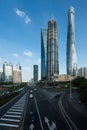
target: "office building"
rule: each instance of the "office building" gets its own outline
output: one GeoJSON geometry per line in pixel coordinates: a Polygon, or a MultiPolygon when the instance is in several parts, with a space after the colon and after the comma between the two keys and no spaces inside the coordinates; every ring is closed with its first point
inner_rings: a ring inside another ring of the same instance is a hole
{"type": "Polygon", "coordinates": [[[3,65],[3,81],[6,82],[12,82],[13,80],[13,65],[10,63],[5,62],[3,65]]]}
{"type": "Polygon", "coordinates": [[[41,80],[46,80],[47,74],[47,28],[41,28],[41,80]]]}
{"type": "Polygon", "coordinates": [[[0,72],[0,83],[3,82],[3,72],[0,72]]]}
{"type": "Polygon", "coordinates": [[[21,68],[20,64],[16,64],[16,67],[13,71],[13,83],[21,83],[22,81],[22,77],[21,68]]]}
{"type": "Polygon", "coordinates": [[[76,50],[76,46],[75,43],[76,45],[75,40],[75,31],[74,27],[75,29],[74,24],[74,20],[75,12],[73,7],[70,7],[68,14],[68,26],[67,41],[67,75],[73,75],[73,76],[77,75],[77,59],[76,50]]]}
{"type": "Polygon", "coordinates": [[[82,67],[78,69],[78,76],[83,77],[86,79],[87,79],[87,67],[82,67]]]}
{"type": "Polygon", "coordinates": [[[86,80],[87,78],[87,67],[84,67],[84,76],[86,80]]]}
{"type": "Polygon", "coordinates": [[[56,21],[54,19],[53,17],[48,23],[48,27],[47,40],[47,79],[49,82],[54,75],[55,74],[59,74],[59,70],[58,57],[58,38],[57,25],[56,21]]]}
{"type": "Polygon", "coordinates": [[[36,84],[38,81],[38,65],[34,65],[33,68],[33,75],[34,83],[36,84]]]}

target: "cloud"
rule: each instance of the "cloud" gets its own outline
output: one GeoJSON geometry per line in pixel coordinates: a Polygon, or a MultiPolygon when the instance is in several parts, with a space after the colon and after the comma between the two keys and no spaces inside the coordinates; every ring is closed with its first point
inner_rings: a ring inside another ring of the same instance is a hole
{"type": "Polygon", "coordinates": [[[30,51],[26,51],[25,50],[24,55],[31,57],[32,57],[32,52],[30,51]]]}
{"type": "Polygon", "coordinates": [[[12,54],[12,55],[17,58],[19,57],[19,55],[15,53],[12,54]]]}
{"type": "Polygon", "coordinates": [[[27,16],[25,18],[25,23],[27,24],[31,22],[30,18],[27,16]]]}
{"type": "Polygon", "coordinates": [[[25,12],[18,9],[19,8],[14,8],[15,13],[19,16],[23,18],[25,23],[28,24],[32,21],[31,20],[28,15],[27,16],[25,12]]]}
{"type": "Polygon", "coordinates": [[[24,11],[18,10],[20,9],[15,8],[14,10],[17,15],[21,17],[24,17],[26,15],[24,11]]]}

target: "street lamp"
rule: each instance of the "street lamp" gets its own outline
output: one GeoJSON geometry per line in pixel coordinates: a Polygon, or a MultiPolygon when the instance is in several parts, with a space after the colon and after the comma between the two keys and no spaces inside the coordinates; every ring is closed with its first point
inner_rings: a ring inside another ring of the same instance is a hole
{"type": "Polygon", "coordinates": [[[70,78],[70,98],[72,98],[72,94],[71,85],[71,74],[69,80],[70,78]]]}

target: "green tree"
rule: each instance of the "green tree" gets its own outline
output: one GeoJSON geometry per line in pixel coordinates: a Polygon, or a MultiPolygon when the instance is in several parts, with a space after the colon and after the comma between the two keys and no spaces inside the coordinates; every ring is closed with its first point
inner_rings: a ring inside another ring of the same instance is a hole
{"type": "Polygon", "coordinates": [[[83,77],[78,77],[72,81],[72,84],[73,86],[78,88],[79,91],[80,89],[80,91],[86,88],[87,84],[87,80],[83,77]]]}

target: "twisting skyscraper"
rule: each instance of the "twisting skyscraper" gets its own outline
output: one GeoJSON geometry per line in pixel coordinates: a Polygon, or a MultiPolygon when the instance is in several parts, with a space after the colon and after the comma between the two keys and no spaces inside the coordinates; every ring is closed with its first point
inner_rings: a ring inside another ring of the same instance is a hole
{"type": "Polygon", "coordinates": [[[48,27],[47,40],[47,79],[50,80],[51,80],[52,76],[54,76],[54,74],[59,74],[59,70],[58,59],[58,39],[57,24],[56,22],[53,17],[48,23],[48,27]]]}
{"type": "Polygon", "coordinates": [[[74,18],[75,12],[73,7],[70,7],[68,14],[68,26],[67,41],[67,74],[70,75],[76,75],[77,71],[77,59],[76,52],[75,41],[75,37],[74,22],[74,18]]]}

